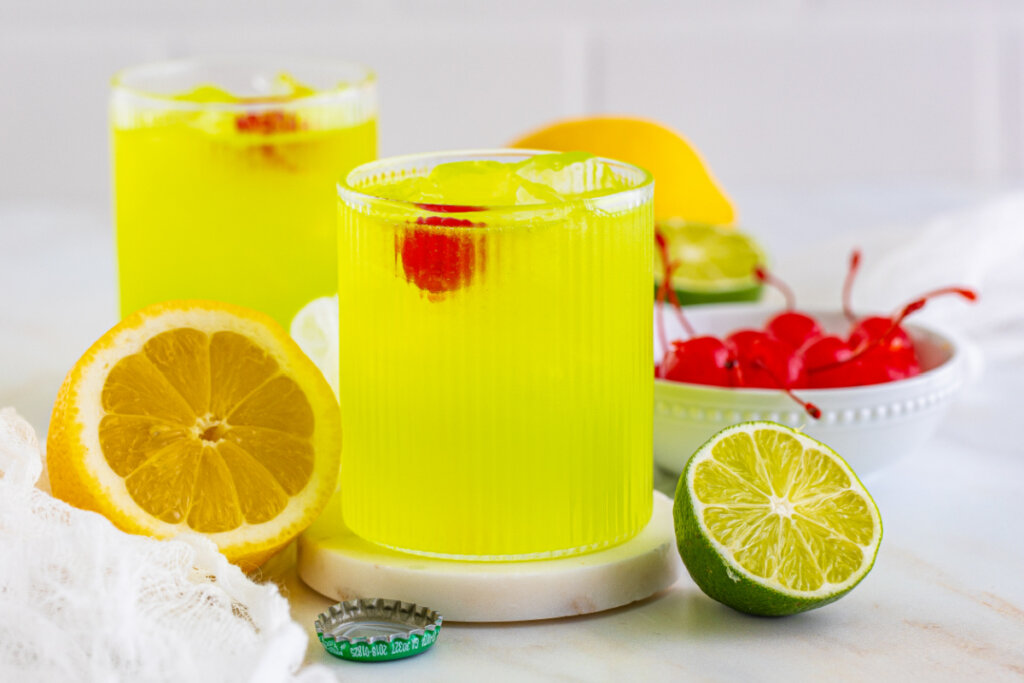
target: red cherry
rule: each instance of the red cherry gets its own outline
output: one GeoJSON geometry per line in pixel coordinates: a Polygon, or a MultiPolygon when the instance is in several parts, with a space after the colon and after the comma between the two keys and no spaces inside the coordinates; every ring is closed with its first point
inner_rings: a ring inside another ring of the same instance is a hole
{"type": "MultiPolygon", "coordinates": [[[[257,112],[249,112],[237,115],[234,121],[236,131],[240,133],[259,135],[271,135],[296,131],[301,129],[305,126],[294,113],[278,110],[266,110],[257,112]]],[[[295,172],[299,170],[295,163],[277,146],[273,144],[262,144],[254,147],[262,156],[265,162],[283,170],[295,172]]]]}
{"type": "Polygon", "coordinates": [[[849,346],[855,349],[866,348],[862,358],[863,364],[879,366],[871,373],[873,381],[864,383],[875,383],[907,378],[920,374],[920,366],[914,343],[901,325],[894,325],[892,318],[874,316],[863,319],[854,326],[849,337],[849,346]]]}
{"type": "Polygon", "coordinates": [[[892,352],[900,352],[913,349],[913,341],[902,327],[894,323],[893,319],[888,317],[872,316],[863,319],[856,323],[851,330],[849,337],[849,343],[855,347],[878,340],[885,349],[892,352]]]}
{"type": "Polygon", "coordinates": [[[735,373],[735,363],[729,350],[721,340],[708,336],[702,336],[683,341],[678,340],[671,342],[671,348],[665,355],[659,369],[659,377],[672,381],[725,387],[733,386],[733,377],[735,373]]]}
{"type": "Polygon", "coordinates": [[[726,346],[731,350],[738,364],[738,381],[736,386],[756,388],[778,388],[782,389],[806,386],[806,375],[802,358],[787,344],[763,332],[755,330],[739,330],[728,336],[725,341],[726,346]]]}
{"type": "Polygon", "coordinates": [[[790,287],[783,281],[762,266],[757,266],[754,271],[755,278],[761,282],[774,287],[782,293],[786,301],[786,311],[771,318],[765,328],[768,334],[785,343],[795,350],[800,348],[823,334],[821,326],[813,317],[795,310],[795,295],[790,287]]]}
{"type": "Polygon", "coordinates": [[[766,332],[771,336],[788,345],[791,349],[796,350],[800,349],[823,335],[823,331],[817,320],[806,314],[795,311],[786,311],[771,318],[766,327],[766,332]]]}
{"type": "Polygon", "coordinates": [[[919,372],[915,357],[907,361],[904,354],[894,354],[875,346],[869,351],[858,353],[858,346],[835,336],[826,336],[808,346],[803,353],[805,364],[808,369],[809,386],[813,388],[834,388],[878,384],[907,378],[919,372]]]}
{"type": "Polygon", "coordinates": [[[846,341],[834,335],[830,335],[819,338],[804,349],[802,355],[808,371],[808,383],[811,388],[830,388],[860,385],[860,363],[851,360],[855,352],[846,341]]]}
{"type": "MultiPolygon", "coordinates": [[[[416,219],[416,224],[432,227],[422,229],[410,228],[395,237],[395,250],[400,259],[407,280],[436,299],[442,298],[445,293],[461,288],[471,282],[477,269],[483,265],[485,253],[485,243],[481,235],[468,234],[465,230],[447,231],[439,228],[456,228],[479,227],[483,225],[464,219],[458,219],[445,216],[423,216],[416,219]]],[[[428,210],[455,213],[482,210],[477,207],[470,207],[422,204],[418,207],[428,210]]]]}
{"type": "Polygon", "coordinates": [[[858,386],[884,383],[913,376],[920,372],[915,360],[907,361],[903,358],[887,353],[884,349],[874,348],[871,352],[857,353],[854,346],[837,337],[830,336],[819,339],[804,350],[804,360],[808,369],[809,387],[814,388],[829,388],[858,386]]]}
{"type": "MultiPolygon", "coordinates": [[[[808,368],[809,380],[812,387],[842,387],[882,383],[912,376],[920,371],[912,341],[893,319],[880,317],[867,318],[858,323],[852,307],[852,288],[861,263],[861,252],[855,248],[851,254],[848,268],[842,290],[842,306],[844,314],[854,326],[847,341],[831,337],[805,349],[805,361],[808,368]]],[[[922,300],[908,305],[903,317],[925,305],[922,300]]]]}
{"type": "Polygon", "coordinates": [[[240,132],[268,135],[278,133],[295,131],[300,129],[300,123],[298,117],[293,113],[280,110],[268,110],[259,112],[251,112],[238,115],[235,119],[236,130],[240,132]]]}
{"type": "Polygon", "coordinates": [[[736,370],[734,374],[734,386],[742,387],[778,389],[802,407],[812,417],[816,419],[821,418],[821,411],[817,406],[798,397],[791,389],[806,386],[806,374],[803,368],[802,358],[784,343],[762,332],[754,330],[740,330],[727,337],[726,346],[731,350],[736,361],[736,370]]]}
{"type": "Polygon", "coordinates": [[[864,319],[854,326],[846,346],[850,353],[843,358],[829,359],[824,352],[819,357],[812,357],[810,347],[805,355],[812,386],[851,386],[883,383],[911,377],[919,373],[920,368],[912,340],[900,325],[903,320],[923,308],[931,298],[948,294],[956,294],[970,301],[977,300],[977,293],[969,289],[957,287],[948,287],[929,292],[906,305],[892,318],[873,317],[864,319]]]}

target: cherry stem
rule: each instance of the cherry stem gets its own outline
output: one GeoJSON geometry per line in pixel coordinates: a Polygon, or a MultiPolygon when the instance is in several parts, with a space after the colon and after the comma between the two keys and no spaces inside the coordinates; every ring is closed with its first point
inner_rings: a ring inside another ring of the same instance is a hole
{"type": "Polygon", "coordinates": [[[845,278],[842,293],[842,305],[844,314],[850,323],[854,323],[857,320],[852,308],[852,290],[855,279],[859,269],[861,258],[861,251],[855,247],[851,254],[848,270],[845,278]]]}
{"type": "Polygon", "coordinates": [[[760,358],[755,358],[751,360],[751,366],[766,373],[776,385],[776,388],[784,393],[803,408],[813,419],[820,419],[822,414],[820,409],[815,404],[803,400],[796,395],[760,358]]]}
{"type": "Polygon", "coordinates": [[[886,342],[906,318],[924,308],[930,299],[945,295],[953,294],[958,295],[972,302],[978,300],[978,294],[972,289],[954,286],[937,289],[928,292],[907,304],[895,315],[891,317],[891,323],[889,327],[883,334],[860,345],[848,358],[807,369],[808,372],[818,372],[835,368],[853,361],[857,359],[886,342]]]}
{"type": "MultiPolygon", "coordinates": [[[[656,230],[655,237],[663,267],[664,273],[662,288],[666,293],[681,326],[684,330],[689,339],[696,336],[695,330],[683,313],[681,304],[678,299],[674,289],[670,285],[672,274],[679,265],[679,262],[670,262],[668,252],[667,242],[662,234],[656,230]]],[[[663,299],[658,302],[664,304],[663,299]]]]}
{"type": "Polygon", "coordinates": [[[960,296],[967,300],[972,302],[977,301],[978,295],[976,291],[969,288],[957,286],[950,286],[932,290],[921,295],[909,303],[901,310],[900,314],[904,317],[910,313],[904,313],[909,307],[915,307],[914,310],[920,310],[928,300],[941,296],[952,294],[960,296]]]}
{"type": "Polygon", "coordinates": [[[775,287],[784,296],[786,303],[786,310],[791,311],[795,309],[796,301],[795,295],[792,289],[783,281],[769,271],[762,265],[756,265],[753,272],[756,279],[760,282],[775,287]]]}

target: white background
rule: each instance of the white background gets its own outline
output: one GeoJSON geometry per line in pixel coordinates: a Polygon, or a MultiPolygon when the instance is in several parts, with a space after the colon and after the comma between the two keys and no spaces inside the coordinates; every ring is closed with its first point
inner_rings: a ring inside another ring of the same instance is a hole
{"type": "Polygon", "coordinates": [[[0,5],[0,200],[38,200],[109,211],[106,103],[109,78],[117,68],[150,60],[226,51],[313,55],[362,61],[378,71],[381,90],[380,150],[383,154],[498,145],[535,126],[559,117],[594,112],[632,113],[659,118],[677,127],[697,145],[743,209],[743,192],[782,186],[808,192],[841,184],[927,184],[934,187],[1006,184],[1024,173],[1022,78],[1024,71],[1024,3],[992,0],[763,0],[632,0],[628,2],[568,0],[314,0],[283,3],[189,0],[157,4],[132,0],[1,0],[0,5]]]}

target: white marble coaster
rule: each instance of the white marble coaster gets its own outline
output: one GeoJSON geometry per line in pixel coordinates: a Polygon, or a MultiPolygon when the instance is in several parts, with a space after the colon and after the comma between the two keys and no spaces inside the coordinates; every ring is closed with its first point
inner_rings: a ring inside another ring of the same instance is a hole
{"type": "Polygon", "coordinates": [[[673,584],[681,566],[676,549],[671,500],[655,490],[652,519],[632,540],[609,549],[575,557],[519,562],[471,562],[437,559],[396,552],[360,539],[344,526],[336,499],[299,539],[297,569],[302,580],[317,592],[338,601],[364,597],[384,597],[418,603],[439,611],[448,622],[524,621],[578,615],[610,609],[643,599],[673,584]]]}

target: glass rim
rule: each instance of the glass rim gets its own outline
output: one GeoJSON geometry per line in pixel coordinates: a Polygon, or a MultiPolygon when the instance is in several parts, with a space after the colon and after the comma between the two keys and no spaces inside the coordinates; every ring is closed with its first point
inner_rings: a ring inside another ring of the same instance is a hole
{"type": "Polygon", "coordinates": [[[636,185],[604,194],[580,197],[558,202],[545,202],[532,204],[488,205],[468,211],[464,205],[451,205],[456,210],[443,210],[443,205],[419,203],[379,196],[360,190],[354,183],[358,173],[364,178],[375,171],[418,161],[437,160],[442,164],[446,158],[453,161],[480,160],[499,160],[503,157],[519,157],[526,158],[541,154],[557,154],[557,151],[522,148],[488,148],[419,153],[388,157],[368,162],[354,168],[339,180],[336,187],[339,198],[347,204],[357,204],[365,206],[388,207],[401,211],[425,215],[435,215],[466,219],[471,215],[478,213],[519,215],[563,210],[582,205],[601,208],[601,204],[626,201],[633,206],[638,206],[645,198],[641,196],[649,193],[653,200],[654,177],[646,168],[607,157],[595,156],[596,159],[613,167],[639,173],[639,178],[636,185]]]}
{"type": "Polygon", "coordinates": [[[214,55],[151,61],[123,68],[115,72],[110,82],[112,94],[129,96],[133,100],[151,103],[166,109],[193,111],[212,110],[246,112],[295,108],[336,102],[341,99],[356,98],[376,86],[376,73],[366,65],[353,61],[308,57],[278,57],[271,55],[214,55]],[[175,99],[176,93],[160,93],[129,83],[133,78],[165,76],[198,67],[224,65],[233,66],[252,66],[255,71],[260,62],[272,64],[279,61],[281,71],[289,65],[337,68],[341,71],[349,68],[355,76],[351,78],[341,78],[332,88],[317,88],[310,94],[276,100],[242,99],[236,102],[197,102],[175,99]]]}

